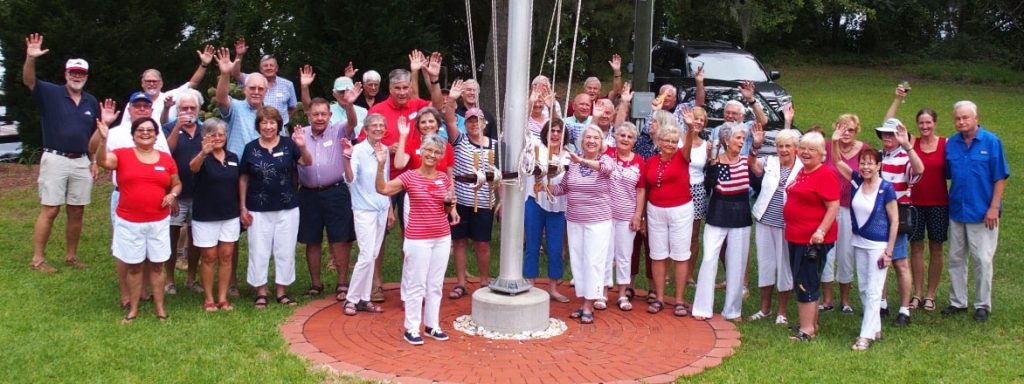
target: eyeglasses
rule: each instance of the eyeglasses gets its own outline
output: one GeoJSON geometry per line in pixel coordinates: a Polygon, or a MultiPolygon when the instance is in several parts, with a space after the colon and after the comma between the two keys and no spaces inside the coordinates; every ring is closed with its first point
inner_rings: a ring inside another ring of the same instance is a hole
{"type": "Polygon", "coordinates": [[[88,76],[88,74],[87,72],[79,71],[75,70],[77,71],[68,71],[68,75],[71,77],[79,77],[79,78],[88,76]]]}
{"type": "Polygon", "coordinates": [[[134,132],[139,133],[152,133],[156,132],[156,129],[154,128],[139,128],[134,132]]]}
{"type": "Polygon", "coordinates": [[[134,103],[130,105],[132,106],[131,107],[135,109],[152,109],[152,105],[147,103],[134,103]]]}
{"type": "Polygon", "coordinates": [[[151,84],[160,83],[163,81],[159,79],[145,79],[141,81],[144,83],[151,84]]]}

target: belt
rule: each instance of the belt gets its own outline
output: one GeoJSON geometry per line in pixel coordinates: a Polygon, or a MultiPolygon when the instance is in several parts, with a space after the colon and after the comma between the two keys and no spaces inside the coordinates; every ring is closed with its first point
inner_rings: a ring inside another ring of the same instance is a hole
{"type": "Polygon", "coordinates": [[[333,184],[325,186],[319,187],[312,187],[302,186],[302,188],[315,191],[320,192],[332,189],[341,185],[343,183],[339,182],[338,182],[333,184]]]}
{"type": "Polygon", "coordinates": [[[46,152],[64,157],[71,159],[78,159],[87,155],[83,153],[77,153],[65,152],[53,149],[47,148],[43,148],[43,151],[46,152]]]}

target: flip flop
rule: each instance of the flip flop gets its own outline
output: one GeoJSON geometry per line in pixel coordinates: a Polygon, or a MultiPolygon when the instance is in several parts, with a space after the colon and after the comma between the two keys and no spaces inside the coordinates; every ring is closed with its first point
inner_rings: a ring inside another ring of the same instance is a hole
{"type": "Polygon", "coordinates": [[[466,295],[468,291],[465,287],[461,285],[456,285],[449,294],[448,297],[449,299],[456,300],[461,298],[466,295]]]}
{"type": "Polygon", "coordinates": [[[296,302],[290,298],[287,294],[279,296],[276,299],[277,303],[284,305],[290,306],[294,306],[298,304],[296,302]]]}
{"type": "Polygon", "coordinates": [[[77,257],[74,257],[69,259],[65,259],[65,265],[76,269],[84,269],[88,268],[88,265],[80,261],[77,257]]]}
{"type": "Polygon", "coordinates": [[[55,273],[59,271],[50,265],[44,260],[37,263],[30,263],[30,268],[33,270],[45,273],[55,273]]]}

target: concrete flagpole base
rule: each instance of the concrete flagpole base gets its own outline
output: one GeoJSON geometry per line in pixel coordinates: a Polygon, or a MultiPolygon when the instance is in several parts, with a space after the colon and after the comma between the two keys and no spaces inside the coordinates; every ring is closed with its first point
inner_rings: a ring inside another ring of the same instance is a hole
{"type": "Polygon", "coordinates": [[[490,331],[505,333],[535,332],[547,329],[549,325],[550,297],[546,291],[536,288],[532,288],[527,291],[512,296],[487,289],[478,289],[473,293],[472,314],[473,321],[478,325],[490,331]]]}

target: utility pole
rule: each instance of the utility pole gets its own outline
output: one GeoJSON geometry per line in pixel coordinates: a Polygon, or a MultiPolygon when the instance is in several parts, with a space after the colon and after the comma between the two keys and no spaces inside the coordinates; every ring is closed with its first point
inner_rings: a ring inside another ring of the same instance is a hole
{"type": "Polygon", "coordinates": [[[653,80],[653,75],[651,72],[651,51],[653,36],[653,24],[654,0],[635,0],[635,30],[634,40],[632,90],[635,92],[650,92],[650,84],[653,80]]]}

